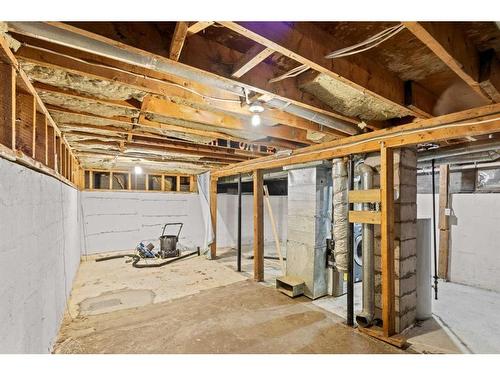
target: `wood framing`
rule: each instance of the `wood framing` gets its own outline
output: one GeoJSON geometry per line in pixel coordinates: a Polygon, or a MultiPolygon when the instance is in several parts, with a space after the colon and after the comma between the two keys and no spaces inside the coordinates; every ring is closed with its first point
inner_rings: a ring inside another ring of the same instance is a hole
{"type": "Polygon", "coordinates": [[[439,252],[438,277],[443,279],[448,280],[449,262],[449,243],[450,237],[449,216],[445,213],[448,207],[449,191],[449,165],[445,164],[440,165],[439,180],[439,252]]]}
{"type": "Polygon", "coordinates": [[[175,61],[178,61],[186,38],[188,34],[188,23],[180,21],[176,23],[176,25],[172,39],[170,47],[169,58],[175,61]]]}
{"type": "Polygon", "coordinates": [[[242,76],[248,72],[258,64],[274,53],[272,49],[264,47],[260,45],[256,45],[248,50],[238,63],[234,66],[232,76],[238,78],[242,76]]]}
{"type": "Polygon", "coordinates": [[[474,90],[479,95],[489,102],[493,99],[483,91],[479,82],[480,61],[478,52],[475,47],[465,34],[462,28],[454,22],[404,22],[404,25],[442,61],[474,90]]]}
{"type": "Polygon", "coordinates": [[[15,150],[22,152],[26,155],[32,157],[34,156],[34,146],[33,148],[36,114],[36,106],[35,99],[33,95],[21,92],[17,92],[16,97],[16,135],[15,150]]]}
{"type": "Polygon", "coordinates": [[[39,161],[47,165],[47,157],[48,159],[47,151],[47,123],[46,119],[45,114],[36,111],[36,116],[35,139],[35,147],[34,158],[39,161]]]}
{"type": "Polygon", "coordinates": [[[16,111],[16,102],[15,98],[16,80],[16,74],[15,70],[10,64],[0,63],[0,80],[1,84],[0,89],[0,143],[11,149],[15,149],[16,111]]]}
{"type": "Polygon", "coordinates": [[[381,224],[381,213],[376,211],[357,211],[351,210],[353,211],[349,211],[349,222],[354,223],[379,224],[381,224]]]}
{"type": "Polygon", "coordinates": [[[47,166],[55,170],[55,154],[56,150],[55,145],[55,133],[54,129],[51,125],[47,125],[47,166]]]}
{"type": "Polygon", "coordinates": [[[380,189],[369,189],[363,190],[350,190],[348,193],[348,199],[350,203],[371,203],[380,202],[381,196],[380,189]]]}
{"type": "Polygon", "coordinates": [[[217,255],[217,196],[217,178],[212,176],[211,175],[210,184],[210,211],[211,219],[213,234],[213,240],[210,246],[210,258],[215,259],[217,255]]]}
{"type": "Polygon", "coordinates": [[[253,173],[253,217],[254,225],[253,238],[254,272],[254,281],[264,281],[264,218],[263,207],[264,209],[263,200],[263,170],[255,170],[253,173]]]}
{"type": "Polygon", "coordinates": [[[381,192],[381,248],[382,278],[382,312],[383,330],[384,336],[389,337],[395,334],[395,304],[394,281],[395,274],[394,257],[394,162],[393,149],[389,148],[382,142],[380,150],[381,160],[380,182],[381,192]]]}
{"type": "Polygon", "coordinates": [[[490,49],[480,54],[480,62],[479,83],[483,91],[495,102],[500,102],[500,62],[494,50],[490,49]]]}
{"type": "Polygon", "coordinates": [[[221,177],[235,175],[239,173],[247,173],[257,169],[268,169],[279,168],[284,166],[334,158],[358,153],[377,152],[380,148],[380,142],[385,141],[386,147],[395,148],[429,142],[436,142],[441,140],[462,138],[466,136],[472,136],[500,132],[500,104],[494,104],[419,121],[414,123],[376,131],[307,147],[284,153],[243,162],[219,169],[213,172],[214,176],[221,177]]]}
{"type": "Polygon", "coordinates": [[[190,36],[192,35],[200,32],[212,25],[214,24],[214,21],[199,21],[197,22],[191,23],[189,27],[188,28],[188,35],[190,36]]]}
{"type": "Polygon", "coordinates": [[[283,22],[229,22],[219,22],[232,30],[260,44],[311,68],[320,73],[326,74],[333,79],[384,102],[397,107],[403,112],[420,116],[419,114],[404,106],[404,83],[394,74],[361,55],[355,55],[348,59],[325,60],[324,56],[337,49],[346,47],[336,42],[332,36],[311,23],[295,23],[293,27],[283,22]]]}

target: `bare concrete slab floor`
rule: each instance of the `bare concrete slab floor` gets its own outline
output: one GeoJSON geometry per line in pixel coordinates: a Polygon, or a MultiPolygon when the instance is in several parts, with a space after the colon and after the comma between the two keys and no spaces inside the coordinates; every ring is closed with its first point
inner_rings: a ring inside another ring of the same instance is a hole
{"type": "Polygon", "coordinates": [[[176,272],[166,268],[152,270],[138,270],[118,259],[106,263],[84,262],[78,277],[70,306],[73,314],[65,317],[54,352],[59,353],[404,353],[398,349],[362,334],[344,325],[344,320],[338,316],[316,306],[307,298],[292,299],[263,284],[247,280],[223,264],[223,260],[209,261],[201,257],[181,261],[175,266],[176,272]],[[212,280],[209,288],[202,282],[188,282],[190,272],[195,279],[200,268],[212,280]],[[176,274],[180,274],[183,281],[192,285],[181,287],[176,274]],[[133,280],[141,280],[136,289],[132,286],[133,280]],[[102,283],[94,284],[98,278],[102,283]]]}

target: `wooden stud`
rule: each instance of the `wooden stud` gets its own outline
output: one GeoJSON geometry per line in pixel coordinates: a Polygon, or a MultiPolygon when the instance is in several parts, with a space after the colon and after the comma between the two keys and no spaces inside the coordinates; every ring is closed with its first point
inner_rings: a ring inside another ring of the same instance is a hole
{"type": "Polygon", "coordinates": [[[374,152],[380,150],[380,141],[384,141],[387,147],[400,147],[414,145],[427,142],[436,142],[441,140],[462,138],[466,136],[474,136],[493,133],[500,131],[500,123],[498,119],[500,112],[500,104],[494,104],[419,121],[409,124],[344,138],[298,149],[286,154],[263,157],[221,168],[212,173],[218,178],[250,172],[256,169],[271,169],[280,168],[287,165],[299,164],[313,161],[330,159],[351,154],[374,152]],[[479,122],[471,125],[470,122],[479,122]]]}
{"type": "Polygon", "coordinates": [[[170,47],[169,58],[175,61],[178,61],[188,32],[188,22],[177,22],[172,39],[170,47]]]}
{"type": "Polygon", "coordinates": [[[382,273],[382,310],[383,330],[384,336],[388,337],[394,335],[395,331],[395,304],[394,281],[394,203],[394,162],[393,151],[390,147],[388,149],[382,141],[380,152],[381,156],[380,186],[381,188],[381,251],[382,273]]]}
{"type": "Polygon", "coordinates": [[[348,219],[350,223],[356,223],[377,224],[381,224],[381,213],[376,211],[351,211],[353,210],[349,211],[349,217],[348,219]]]}
{"type": "Polygon", "coordinates": [[[352,190],[348,192],[348,199],[350,203],[373,203],[380,202],[381,193],[379,189],[368,189],[366,190],[352,190]]]}
{"type": "Polygon", "coordinates": [[[449,165],[445,164],[440,165],[439,184],[439,254],[438,277],[443,279],[448,280],[449,272],[449,234],[450,229],[449,224],[449,216],[445,214],[448,207],[449,191],[449,165]]]}
{"type": "Polygon", "coordinates": [[[55,170],[56,169],[55,164],[55,135],[54,128],[50,125],[47,124],[47,166],[55,170]]]}
{"type": "Polygon", "coordinates": [[[180,177],[178,174],[176,177],[176,191],[179,192],[181,191],[180,182],[180,177]]]}
{"type": "Polygon", "coordinates": [[[484,92],[495,102],[500,102],[500,62],[494,50],[490,48],[490,50],[485,51],[480,54],[480,68],[479,83],[484,92]]]}
{"type": "Polygon", "coordinates": [[[200,22],[196,22],[189,26],[188,31],[188,35],[190,36],[200,32],[210,26],[214,24],[214,21],[198,21],[200,22]]]}
{"type": "Polygon", "coordinates": [[[1,81],[0,90],[0,143],[11,149],[15,149],[16,111],[16,73],[14,69],[11,65],[0,63],[0,83],[1,81]]]}
{"type": "Polygon", "coordinates": [[[37,111],[36,114],[35,139],[34,158],[38,161],[47,164],[47,123],[46,119],[45,114],[41,113],[37,111]]]}
{"type": "Polygon", "coordinates": [[[213,240],[210,246],[210,258],[215,260],[217,253],[217,241],[216,243],[217,237],[217,178],[212,176],[211,175],[210,184],[210,210],[211,218],[213,233],[213,240]]]}
{"type": "Polygon", "coordinates": [[[251,48],[247,52],[243,57],[235,66],[233,71],[232,76],[238,78],[242,76],[267,58],[275,52],[272,49],[264,47],[259,44],[257,44],[251,48]]]}
{"type": "Polygon", "coordinates": [[[22,92],[18,92],[16,96],[16,150],[23,152],[26,156],[34,157],[34,137],[36,113],[36,103],[33,95],[22,92]]]}
{"type": "Polygon", "coordinates": [[[263,170],[255,170],[253,173],[253,209],[254,231],[253,247],[254,259],[254,281],[264,281],[264,227],[263,204],[263,170]]]}
{"type": "Polygon", "coordinates": [[[111,170],[109,173],[109,190],[112,190],[113,188],[113,173],[111,170]]]}

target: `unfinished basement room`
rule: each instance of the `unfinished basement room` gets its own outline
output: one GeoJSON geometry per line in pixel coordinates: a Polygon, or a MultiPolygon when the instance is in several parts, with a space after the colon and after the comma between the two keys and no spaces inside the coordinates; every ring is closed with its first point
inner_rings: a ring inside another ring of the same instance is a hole
{"type": "MultiPolygon", "coordinates": [[[[112,10],[86,19],[55,21],[12,19],[0,22],[0,354],[54,354],[42,357],[58,358],[65,354],[412,354],[400,358],[438,358],[427,354],[500,354],[500,21],[404,21],[413,15],[392,20],[336,20],[333,11],[327,20],[278,21],[244,21],[245,13],[226,21],[189,20],[149,11],[149,20],[113,19],[112,10]]],[[[490,8],[489,19],[500,19],[498,8],[490,8]]]]}

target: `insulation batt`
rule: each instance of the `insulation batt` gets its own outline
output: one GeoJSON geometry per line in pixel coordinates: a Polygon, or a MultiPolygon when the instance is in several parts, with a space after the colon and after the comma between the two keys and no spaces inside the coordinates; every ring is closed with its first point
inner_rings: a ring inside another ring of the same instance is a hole
{"type": "Polygon", "coordinates": [[[332,171],[333,185],[333,221],[332,228],[334,244],[334,254],[336,267],[339,272],[347,272],[348,258],[348,201],[348,176],[346,163],[341,159],[334,159],[332,171]]]}

